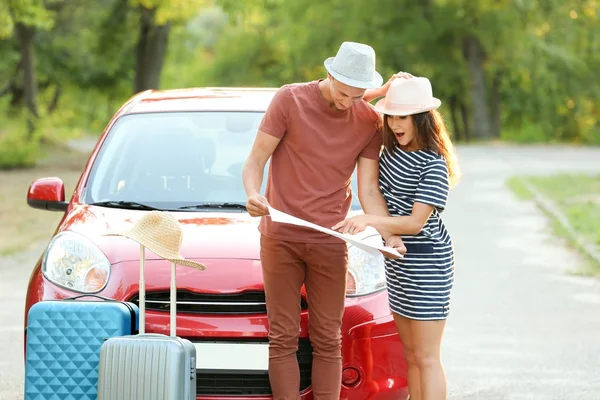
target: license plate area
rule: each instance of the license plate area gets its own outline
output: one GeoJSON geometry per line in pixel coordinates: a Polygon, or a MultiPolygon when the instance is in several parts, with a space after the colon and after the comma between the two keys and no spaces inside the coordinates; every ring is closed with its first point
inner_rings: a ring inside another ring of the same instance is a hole
{"type": "Polygon", "coordinates": [[[241,371],[254,372],[259,373],[268,371],[268,343],[244,343],[230,342],[205,341],[193,343],[196,349],[196,369],[200,371],[223,372],[241,371]]]}

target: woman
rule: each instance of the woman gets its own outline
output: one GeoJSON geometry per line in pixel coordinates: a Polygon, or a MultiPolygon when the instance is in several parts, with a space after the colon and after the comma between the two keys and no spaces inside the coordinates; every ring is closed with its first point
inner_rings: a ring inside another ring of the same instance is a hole
{"type": "MultiPolygon", "coordinates": [[[[441,361],[441,340],[450,308],[450,297],[454,279],[454,256],[451,238],[440,216],[446,205],[449,189],[457,180],[459,173],[453,146],[441,116],[437,110],[442,102],[433,96],[429,79],[421,77],[410,77],[392,80],[385,98],[376,103],[375,109],[383,114],[383,138],[384,148],[381,155],[379,176],[380,186],[391,216],[359,215],[340,222],[332,228],[343,233],[355,234],[370,226],[393,235],[399,235],[407,250],[403,258],[385,261],[389,299],[396,325],[404,345],[405,357],[409,367],[409,391],[411,400],[445,399],[447,391],[445,374],[441,361]]],[[[402,246],[398,236],[393,236],[387,246],[402,246]]]]}

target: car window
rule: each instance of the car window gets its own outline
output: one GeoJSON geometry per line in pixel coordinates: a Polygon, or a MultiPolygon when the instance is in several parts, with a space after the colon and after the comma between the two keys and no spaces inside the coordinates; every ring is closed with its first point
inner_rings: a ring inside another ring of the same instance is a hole
{"type": "MultiPolygon", "coordinates": [[[[242,167],[250,151],[263,114],[259,112],[171,112],[161,113],[132,114],[121,117],[110,130],[95,161],[84,192],[84,201],[88,203],[111,201],[129,201],[142,203],[163,209],[173,209],[183,206],[201,203],[246,203],[246,197],[242,183],[242,167]]],[[[261,192],[265,189],[269,164],[266,165],[261,192]]],[[[356,195],[356,179],[353,177],[352,190],[356,195]]],[[[353,208],[358,207],[358,200],[355,194],[353,208]]]]}

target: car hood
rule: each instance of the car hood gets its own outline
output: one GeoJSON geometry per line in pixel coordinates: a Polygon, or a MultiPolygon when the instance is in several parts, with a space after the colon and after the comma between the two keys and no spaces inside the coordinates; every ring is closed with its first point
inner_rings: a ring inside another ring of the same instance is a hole
{"type": "MultiPolygon", "coordinates": [[[[259,239],[260,235],[258,228],[259,218],[252,218],[247,213],[231,212],[192,212],[187,211],[171,213],[178,219],[183,231],[183,239],[180,252],[184,258],[197,259],[227,258],[232,259],[259,259],[259,239]]],[[[113,233],[129,229],[149,211],[130,210],[84,205],[75,205],[59,227],[58,231],[74,231],[86,237],[99,247],[113,264],[125,261],[139,260],[139,244],[131,239],[119,236],[106,236],[107,233],[113,233]]],[[[146,252],[146,259],[158,259],[152,252],[146,252]]]]}

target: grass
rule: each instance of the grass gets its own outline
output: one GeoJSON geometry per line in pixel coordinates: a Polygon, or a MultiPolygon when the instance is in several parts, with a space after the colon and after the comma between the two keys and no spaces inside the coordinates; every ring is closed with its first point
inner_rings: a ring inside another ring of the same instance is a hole
{"type": "Polygon", "coordinates": [[[32,244],[49,239],[63,215],[61,212],[54,212],[30,208],[27,204],[26,199],[29,186],[36,179],[46,177],[58,177],[62,179],[65,185],[65,197],[69,200],[89,155],[71,151],[59,146],[47,146],[42,149],[43,158],[34,167],[22,169],[0,170],[0,255],[9,255],[26,249],[32,244]]]}
{"type": "MultiPolygon", "coordinates": [[[[570,174],[557,175],[540,177],[512,177],[507,181],[507,185],[515,194],[519,198],[523,200],[533,200],[534,196],[524,182],[530,184],[541,194],[555,204],[565,216],[575,231],[588,243],[600,251],[600,175],[570,174]]],[[[555,232],[558,236],[566,238],[574,247],[579,248],[576,241],[554,216],[549,215],[552,220],[555,232]]],[[[588,273],[595,275],[600,275],[600,264],[590,259],[588,273]]]]}

